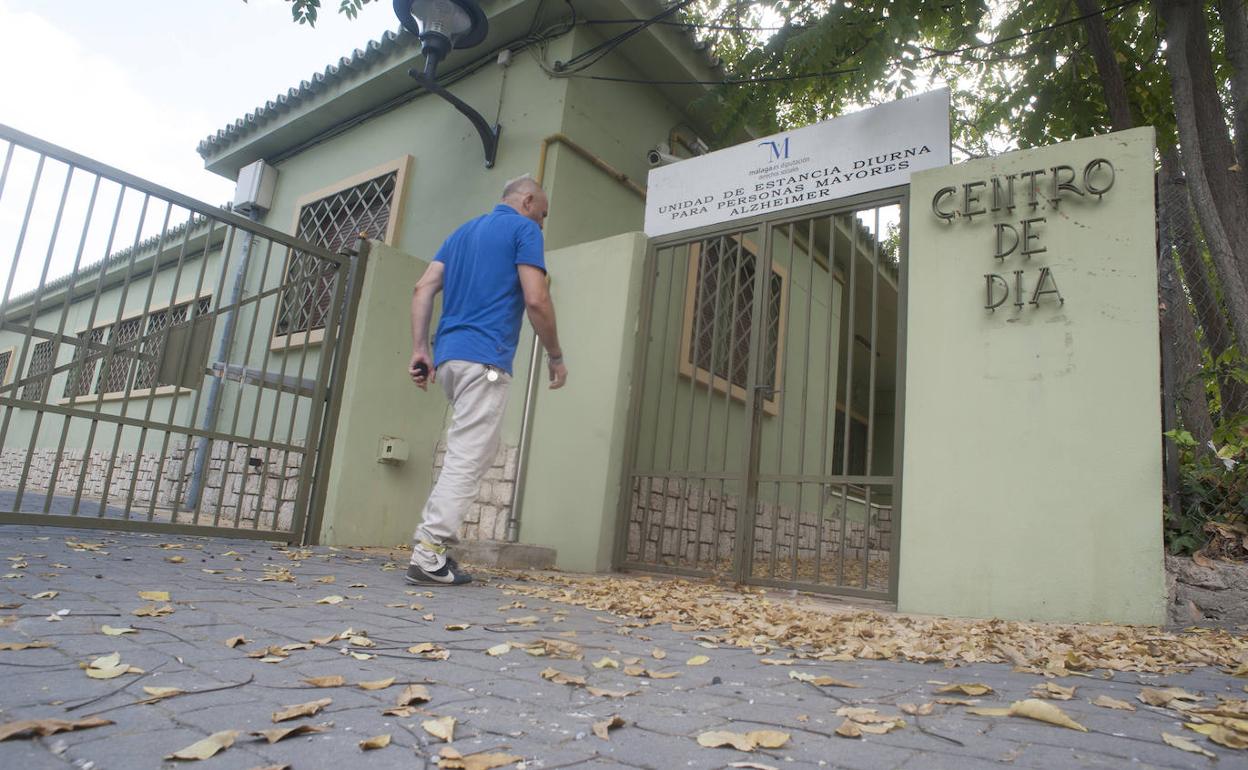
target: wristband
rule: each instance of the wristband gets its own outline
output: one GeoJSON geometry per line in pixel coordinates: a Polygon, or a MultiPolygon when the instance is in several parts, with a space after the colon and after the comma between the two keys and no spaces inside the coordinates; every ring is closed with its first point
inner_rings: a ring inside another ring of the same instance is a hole
{"type": "Polygon", "coordinates": [[[563,357],[562,353],[558,355],[552,355],[548,354],[548,364],[555,365],[563,363],[563,357]]]}

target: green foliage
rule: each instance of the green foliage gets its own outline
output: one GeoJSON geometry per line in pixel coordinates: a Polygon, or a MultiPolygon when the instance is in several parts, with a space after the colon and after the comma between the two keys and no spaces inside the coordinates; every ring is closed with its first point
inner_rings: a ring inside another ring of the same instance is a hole
{"type": "MultiPolygon", "coordinates": [[[[1248,520],[1248,413],[1226,414],[1216,423],[1211,445],[1201,446],[1188,430],[1178,429],[1164,433],[1179,447],[1179,511],[1166,510],[1164,520],[1165,546],[1174,554],[1191,554],[1202,548],[1209,540],[1209,525],[1217,523],[1232,525],[1248,520]]],[[[1206,365],[1201,369],[1212,401],[1216,408],[1219,379],[1226,376],[1242,381],[1248,374],[1248,362],[1240,355],[1233,353],[1220,359],[1217,366],[1206,365]]]]}
{"type": "MultiPolygon", "coordinates": [[[[321,6],[321,0],[285,0],[291,4],[292,20],[300,24],[306,24],[311,27],[315,26],[321,6]]],[[[339,0],[338,12],[352,19],[356,18],[361,8],[374,0],[339,0]]]]}

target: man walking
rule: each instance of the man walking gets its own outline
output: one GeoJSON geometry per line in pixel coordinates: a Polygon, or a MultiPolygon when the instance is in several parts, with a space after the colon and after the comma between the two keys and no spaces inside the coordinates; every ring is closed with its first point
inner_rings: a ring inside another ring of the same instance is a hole
{"type": "Polygon", "coordinates": [[[542,229],[549,208],[546,194],[533,178],[527,175],[506,183],[501,202],[494,210],[459,227],[445,242],[415,287],[411,308],[413,350],[408,373],[423,391],[429,382],[439,381],[453,408],[442,471],[422,511],[422,520],[415,533],[407,583],[461,585],[472,581],[446,553],[446,544],[454,542],[466,511],[476,497],[481,479],[498,450],[502,419],[524,310],[546,351],[550,389],[562,388],[567,376],[557,335],[554,309],[547,286],[542,229]],[[443,306],[432,357],[429,345],[429,330],[434,296],[444,290],[443,306]]]}

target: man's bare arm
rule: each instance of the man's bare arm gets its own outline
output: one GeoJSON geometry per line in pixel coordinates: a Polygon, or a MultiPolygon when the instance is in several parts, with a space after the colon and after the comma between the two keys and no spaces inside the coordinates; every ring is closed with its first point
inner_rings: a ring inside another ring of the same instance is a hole
{"type": "Polygon", "coordinates": [[[555,311],[548,287],[546,274],[539,268],[524,264],[517,266],[525,301],[528,317],[548,356],[548,361],[551,389],[561,388],[567,378],[567,371],[562,359],[562,351],[558,338],[555,311]]]}
{"type": "Polygon", "coordinates": [[[412,355],[409,365],[409,374],[417,385],[423,389],[427,388],[427,383],[434,381],[435,377],[432,366],[432,358],[429,345],[429,329],[431,321],[434,299],[443,286],[444,264],[436,261],[430,264],[414,288],[411,304],[411,324],[413,344],[412,355]]]}

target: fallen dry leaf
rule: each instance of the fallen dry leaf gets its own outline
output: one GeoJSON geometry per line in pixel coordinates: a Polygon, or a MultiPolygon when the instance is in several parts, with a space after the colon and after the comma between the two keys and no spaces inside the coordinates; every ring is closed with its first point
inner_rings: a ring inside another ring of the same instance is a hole
{"type": "Polygon", "coordinates": [[[270,745],[286,738],[305,734],[325,732],[330,729],[330,725],[314,725],[305,723],[290,728],[276,728],[260,731],[252,731],[251,735],[265,738],[270,745]]]}
{"type": "Polygon", "coordinates": [[[1168,688],[1164,689],[1142,688],[1137,695],[1137,699],[1148,705],[1173,708],[1181,710],[1187,710],[1191,708],[1189,701],[1194,703],[1204,699],[1200,696],[1193,694],[1181,688],[1168,688]]]}
{"type": "Polygon", "coordinates": [[[485,651],[487,655],[498,657],[505,654],[511,650],[511,643],[500,643],[502,644],[495,645],[489,648],[485,651]]]}
{"type": "Polygon", "coordinates": [[[146,601],[159,602],[166,602],[170,601],[170,594],[166,591],[138,591],[138,597],[146,601]]]}
{"type": "Polygon", "coordinates": [[[1248,749],[1248,735],[1239,732],[1219,724],[1197,724],[1188,722],[1184,726],[1207,737],[1214,742],[1232,749],[1248,749]]]}
{"type": "Polygon", "coordinates": [[[422,728],[431,735],[449,743],[453,742],[453,736],[456,719],[451,716],[446,716],[435,719],[426,720],[421,723],[422,728]]]}
{"type": "Polygon", "coordinates": [[[585,685],[585,680],[584,676],[576,675],[554,669],[553,667],[548,667],[540,673],[541,677],[556,684],[585,685]]]}
{"type": "Polygon", "coordinates": [[[654,659],[658,660],[662,660],[666,658],[667,654],[663,649],[656,648],[651,651],[651,655],[654,659]]]}
{"type": "Polygon", "coordinates": [[[532,625],[537,623],[541,620],[538,616],[528,616],[508,618],[504,622],[510,625],[532,625]]]}
{"type": "Polygon", "coordinates": [[[1163,741],[1168,745],[1187,752],[1200,754],[1215,760],[1217,759],[1217,755],[1180,736],[1162,732],[1163,741]]]}
{"type": "Polygon", "coordinates": [[[165,557],[165,561],[171,563],[178,564],[185,563],[186,560],[184,556],[178,555],[171,556],[165,557]]]}
{"type": "Polygon", "coordinates": [[[300,717],[315,715],[322,709],[332,703],[332,698],[323,698],[313,701],[284,707],[283,709],[272,714],[272,722],[276,723],[300,717]]]}
{"type": "Polygon", "coordinates": [[[316,578],[316,582],[324,584],[333,584],[336,580],[335,576],[331,575],[316,578]]]}
{"type": "Polygon", "coordinates": [[[139,617],[162,617],[174,613],[176,608],[168,604],[163,605],[159,607],[153,604],[142,607],[132,611],[132,614],[139,617]]]}
{"type": "Polygon", "coordinates": [[[1032,688],[1032,694],[1039,698],[1043,698],[1055,700],[1069,700],[1073,698],[1077,687],[1063,687],[1051,682],[1046,682],[1032,688]]]}
{"type": "Polygon", "coordinates": [[[359,748],[366,751],[380,749],[387,747],[391,741],[391,734],[381,734],[383,735],[374,736],[361,741],[358,744],[359,748]]]}
{"type": "Polygon", "coordinates": [[[349,653],[351,657],[355,659],[360,661],[364,661],[374,659],[378,656],[374,654],[357,652],[353,651],[349,653]]]}
{"type": "Polygon", "coordinates": [[[608,668],[617,669],[620,667],[619,662],[612,658],[605,656],[596,661],[591,665],[596,669],[608,668]]]}
{"type": "Polygon", "coordinates": [[[619,715],[613,715],[607,719],[593,723],[592,730],[594,734],[604,740],[609,740],[609,730],[624,726],[626,723],[619,715]]]}
{"type": "Polygon", "coordinates": [[[431,697],[426,687],[418,684],[407,685],[398,698],[397,703],[399,707],[407,706],[415,702],[429,702],[431,697]]]}
{"type": "Polygon", "coordinates": [[[137,633],[136,629],[129,627],[119,627],[115,628],[108,625],[102,625],[100,630],[104,634],[110,636],[118,636],[133,633],[137,633]]]}
{"type": "Polygon", "coordinates": [[[977,697],[992,693],[994,692],[993,688],[987,685],[978,683],[956,683],[947,685],[936,690],[937,693],[950,693],[957,692],[968,696],[977,697]]]}
{"type": "Polygon", "coordinates": [[[697,655],[690,658],[686,661],[686,665],[691,666],[700,666],[706,664],[710,660],[708,656],[704,655],[697,655]]]}
{"type": "Polygon", "coordinates": [[[589,694],[600,697],[615,698],[622,698],[636,694],[636,691],[616,691],[590,686],[584,688],[589,694]]]}
{"type": "Polygon", "coordinates": [[[417,712],[416,707],[410,706],[398,706],[383,710],[382,714],[396,716],[404,718],[410,717],[417,712]]]}
{"type": "Polygon", "coordinates": [[[1135,711],[1136,709],[1131,703],[1114,698],[1107,695],[1101,695],[1092,701],[1093,705],[1106,708],[1130,711],[1135,711]]]}
{"type": "Polygon", "coordinates": [[[789,671],[789,678],[799,681],[805,682],[819,686],[828,686],[850,688],[857,688],[861,686],[829,676],[823,675],[814,675],[794,670],[789,671]]]}
{"type": "Polygon", "coordinates": [[[380,690],[390,687],[395,681],[396,677],[390,677],[386,679],[370,681],[360,681],[357,685],[360,689],[369,690],[380,690]]]}
{"type": "Polygon", "coordinates": [[[59,591],[53,590],[47,590],[29,596],[28,598],[35,600],[42,600],[55,598],[59,595],[59,591]]]}
{"type": "Polygon", "coordinates": [[[491,770],[521,761],[524,757],[500,752],[485,752],[468,755],[463,755],[452,747],[442,747],[438,761],[438,767],[447,770],[491,770]]]}
{"type": "Polygon", "coordinates": [[[224,645],[230,648],[234,648],[247,643],[251,640],[246,639],[243,635],[238,635],[225,640],[224,645]]]}
{"type": "Polygon", "coordinates": [[[144,686],[142,690],[151,697],[152,702],[182,694],[186,691],[179,688],[172,687],[144,686]]]}
{"type": "Polygon", "coordinates": [[[444,627],[446,631],[462,631],[471,628],[471,624],[463,623],[456,624],[449,624],[444,627]]]}
{"type": "Polygon", "coordinates": [[[26,738],[38,736],[49,736],[58,733],[91,728],[113,724],[112,721],[98,717],[89,717],[77,720],[41,719],[22,720],[0,724],[0,742],[14,738],[26,738]]]}
{"type": "Polygon", "coordinates": [[[29,649],[36,649],[47,648],[52,646],[50,642],[37,640],[30,642],[8,642],[0,643],[0,651],[19,651],[29,649]]]}
{"type": "Polygon", "coordinates": [[[215,733],[180,750],[164,757],[164,759],[191,760],[207,760],[219,752],[232,746],[240,731],[236,730],[226,730],[215,733]]]}
{"type": "Polygon", "coordinates": [[[1045,701],[1036,699],[1026,699],[1012,704],[1009,710],[1009,715],[1027,718],[1083,732],[1088,732],[1087,728],[1072,719],[1058,707],[1045,701]]]}
{"type": "Polygon", "coordinates": [[[935,703],[929,702],[919,705],[908,703],[899,704],[899,710],[908,715],[919,716],[925,716],[930,715],[933,711],[935,703]]]}
{"type": "Polygon", "coordinates": [[[741,751],[753,751],[756,747],[773,748],[779,748],[787,742],[790,736],[786,733],[773,730],[759,730],[742,734],[728,731],[709,731],[699,734],[697,741],[700,745],[710,748],[728,745],[741,751]]]}
{"type": "Polygon", "coordinates": [[[316,601],[317,604],[337,605],[345,600],[345,597],[340,595],[330,595],[317,600],[316,601]]]}
{"type": "Polygon", "coordinates": [[[728,767],[733,768],[745,768],[755,770],[779,770],[777,767],[760,763],[750,762],[733,762],[728,764],[728,767]]]}

